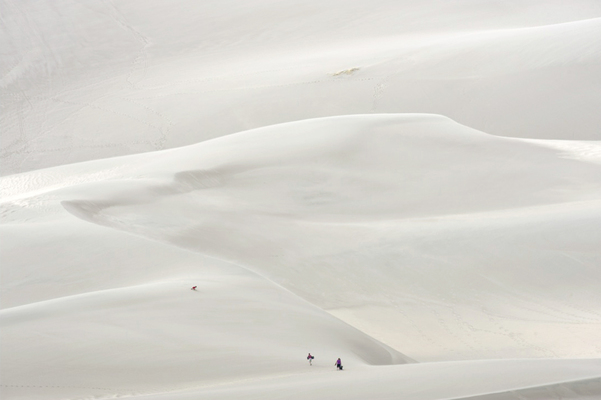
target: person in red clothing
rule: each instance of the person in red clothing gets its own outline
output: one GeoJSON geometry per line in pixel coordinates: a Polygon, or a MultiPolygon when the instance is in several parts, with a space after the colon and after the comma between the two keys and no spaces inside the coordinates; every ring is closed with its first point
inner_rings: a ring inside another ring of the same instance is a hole
{"type": "Polygon", "coordinates": [[[312,365],[312,361],[314,358],[315,357],[310,354],[312,353],[309,353],[307,357],[308,361],[309,359],[309,364],[312,365]]]}
{"type": "Polygon", "coordinates": [[[197,286],[194,286],[190,289],[192,290],[196,290],[197,286]]]}

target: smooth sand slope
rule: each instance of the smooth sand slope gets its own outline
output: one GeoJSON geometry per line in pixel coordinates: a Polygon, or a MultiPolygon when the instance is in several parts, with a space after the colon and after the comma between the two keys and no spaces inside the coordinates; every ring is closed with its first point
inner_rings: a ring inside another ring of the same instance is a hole
{"type": "Polygon", "coordinates": [[[416,114],[334,117],[265,127],[174,150],[75,164],[3,178],[3,248],[2,313],[2,383],[8,398],[44,398],[154,394],[168,392],[159,398],[301,398],[307,385],[317,398],[339,393],[360,400],[372,393],[381,398],[449,399],[477,395],[492,399],[517,390],[526,398],[546,398],[539,393],[567,393],[576,398],[601,395],[600,326],[599,223],[601,219],[601,160],[598,144],[590,142],[586,152],[549,147],[545,142],[490,136],[440,116],[416,114]],[[337,376],[332,362],[341,356],[347,369],[337,376]],[[308,350],[318,357],[311,368],[303,358],[308,350]],[[481,360],[398,365],[411,361],[481,360]]]}
{"type": "Polygon", "coordinates": [[[496,135],[533,138],[601,140],[598,128],[601,124],[601,4],[595,0],[530,0],[460,1],[364,0],[280,1],[267,0],[206,2],[129,0],[83,3],[70,0],[35,1],[1,2],[2,14],[0,73],[2,175],[92,159],[171,148],[257,127],[303,119],[345,114],[426,112],[446,115],[461,123],[496,135]]]}
{"type": "Polygon", "coordinates": [[[596,0],[440,0],[204,1],[106,0],[0,1],[0,398],[29,400],[137,398],[142,399],[327,399],[496,400],[601,399],[601,24],[601,3],[596,0]],[[344,372],[333,368],[337,357],[342,357],[344,372]],[[304,358],[309,351],[316,357],[311,367],[304,358]]]}

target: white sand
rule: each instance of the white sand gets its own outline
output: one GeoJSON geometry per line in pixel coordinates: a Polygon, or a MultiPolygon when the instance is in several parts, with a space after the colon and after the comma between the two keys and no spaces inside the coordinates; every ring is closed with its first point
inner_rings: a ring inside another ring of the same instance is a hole
{"type": "Polygon", "coordinates": [[[601,399],[601,138],[599,132],[601,97],[601,6],[596,1],[462,2],[253,2],[188,3],[129,2],[81,3],[3,3],[2,111],[0,376],[0,397],[8,399],[100,399],[122,397],[150,399],[296,399],[304,398],[383,399],[601,399]],[[333,362],[340,356],[346,369],[336,372],[333,362]],[[316,357],[311,367],[305,358],[309,351],[316,357]]]}
{"type": "Polygon", "coordinates": [[[595,0],[528,0],[463,1],[359,0],[285,1],[264,0],[211,2],[135,0],[85,3],[69,0],[7,2],[3,4],[0,70],[2,175],[75,162],[181,146],[252,128],[309,118],[360,113],[390,113],[425,112],[445,115],[465,125],[496,135],[549,139],[600,140],[601,44],[601,4],[595,0]]]}

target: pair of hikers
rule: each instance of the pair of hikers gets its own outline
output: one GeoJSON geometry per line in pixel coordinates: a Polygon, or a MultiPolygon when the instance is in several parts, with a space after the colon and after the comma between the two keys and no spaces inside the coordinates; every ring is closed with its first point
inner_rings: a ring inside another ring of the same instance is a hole
{"type": "MultiPolygon", "coordinates": [[[[339,358],[338,358],[335,364],[338,370],[343,370],[343,367],[341,363],[341,359],[339,358]]],[[[314,356],[309,353],[308,354],[307,359],[309,360],[309,364],[312,365],[312,361],[314,358],[314,356]]]]}

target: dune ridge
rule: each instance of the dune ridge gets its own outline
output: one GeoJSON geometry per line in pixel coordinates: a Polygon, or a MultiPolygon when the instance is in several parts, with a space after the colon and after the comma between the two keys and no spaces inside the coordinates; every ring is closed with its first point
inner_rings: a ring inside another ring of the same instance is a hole
{"type": "Polygon", "coordinates": [[[347,1],[342,9],[335,0],[309,5],[300,2],[277,7],[267,1],[253,0],[253,6],[233,7],[183,3],[179,6],[118,1],[87,6],[62,0],[52,6],[43,2],[36,6],[6,4],[4,46],[9,50],[0,65],[4,110],[0,117],[2,132],[2,176],[63,164],[183,146],[253,128],[297,120],[346,114],[423,112],[446,115],[463,124],[495,135],[548,139],[598,140],[599,68],[601,50],[598,41],[601,11],[595,1],[561,2],[536,1],[527,6],[513,2],[496,1],[485,6],[468,1],[452,5],[433,0],[416,5],[409,1],[381,1],[373,8],[358,0],[347,1]],[[235,28],[222,30],[217,21],[234,24],[235,28]],[[355,68],[354,74],[334,73],[355,68]],[[94,24],[77,23],[93,19],[94,24]],[[246,18],[253,9],[255,18],[246,18]]]}
{"type": "Polygon", "coordinates": [[[595,0],[466,0],[286,1],[263,0],[207,2],[138,0],[1,2],[0,104],[0,397],[10,400],[99,399],[291,399],[310,398],[445,400],[601,399],[601,229],[601,79],[601,4],[595,0]],[[345,370],[337,371],[333,363],[340,357],[345,370]]]}
{"type": "MultiPolygon", "coordinates": [[[[316,354],[324,374],[327,368],[321,361],[343,356],[351,380],[382,378],[381,398],[401,396],[409,387],[394,384],[401,376],[408,380],[412,370],[371,371],[374,365],[420,361],[415,377],[432,377],[441,361],[475,360],[472,367],[505,377],[521,363],[509,361],[497,370],[490,358],[539,358],[541,368],[552,358],[581,357],[553,379],[544,371],[522,387],[505,381],[479,389],[464,381],[469,389],[459,396],[500,396],[517,391],[538,396],[535,387],[561,394],[572,381],[591,380],[582,393],[595,392],[598,366],[599,295],[592,289],[601,278],[595,268],[600,185],[599,164],[567,157],[564,151],[537,141],[494,137],[432,114],[337,116],[289,123],[248,131],[177,149],[52,168],[44,172],[49,179],[30,185],[34,172],[2,178],[18,187],[4,204],[19,208],[0,229],[8,256],[18,251],[23,236],[38,250],[22,260],[8,275],[11,285],[4,284],[0,321],[13,346],[2,349],[12,368],[2,375],[13,384],[9,393],[19,393],[17,387],[69,386],[72,380],[82,383],[72,393],[123,393],[171,398],[225,398],[239,391],[278,398],[282,381],[288,390],[310,382],[323,390],[342,387],[326,375],[312,376],[300,360],[305,350],[316,354]],[[26,361],[30,352],[42,354],[35,367],[26,361]],[[39,228],[34,237],[25,228],[33,223],[39,228]],[[581,367],[590,372],[567,379],[581,367]],[[133,256],[139,266],[122,265],[133,256]],[[232,380],[249,381],[238,389],[232,380]],[[73,359],[67,349],[80,348],[73,359]],[[40,334],[46,339],[31,347],[40,334]],[[190,369],[197,362],[207,368],[190,369]],[[153,385],[143,389],[150,376],[153,385]],[[188,289],[198,283],[198,293],[188,289]],[[469,202],[463,195],[474,192],[469,202]],[[60,243],[60,254],[52,243],[60,243]]],[[[439,391],[424,388],[420,398],[448,399],[449,385],[439,391]]],[[[366,392],[353,390],[348,398],[363,398],[366,392]]]]}

